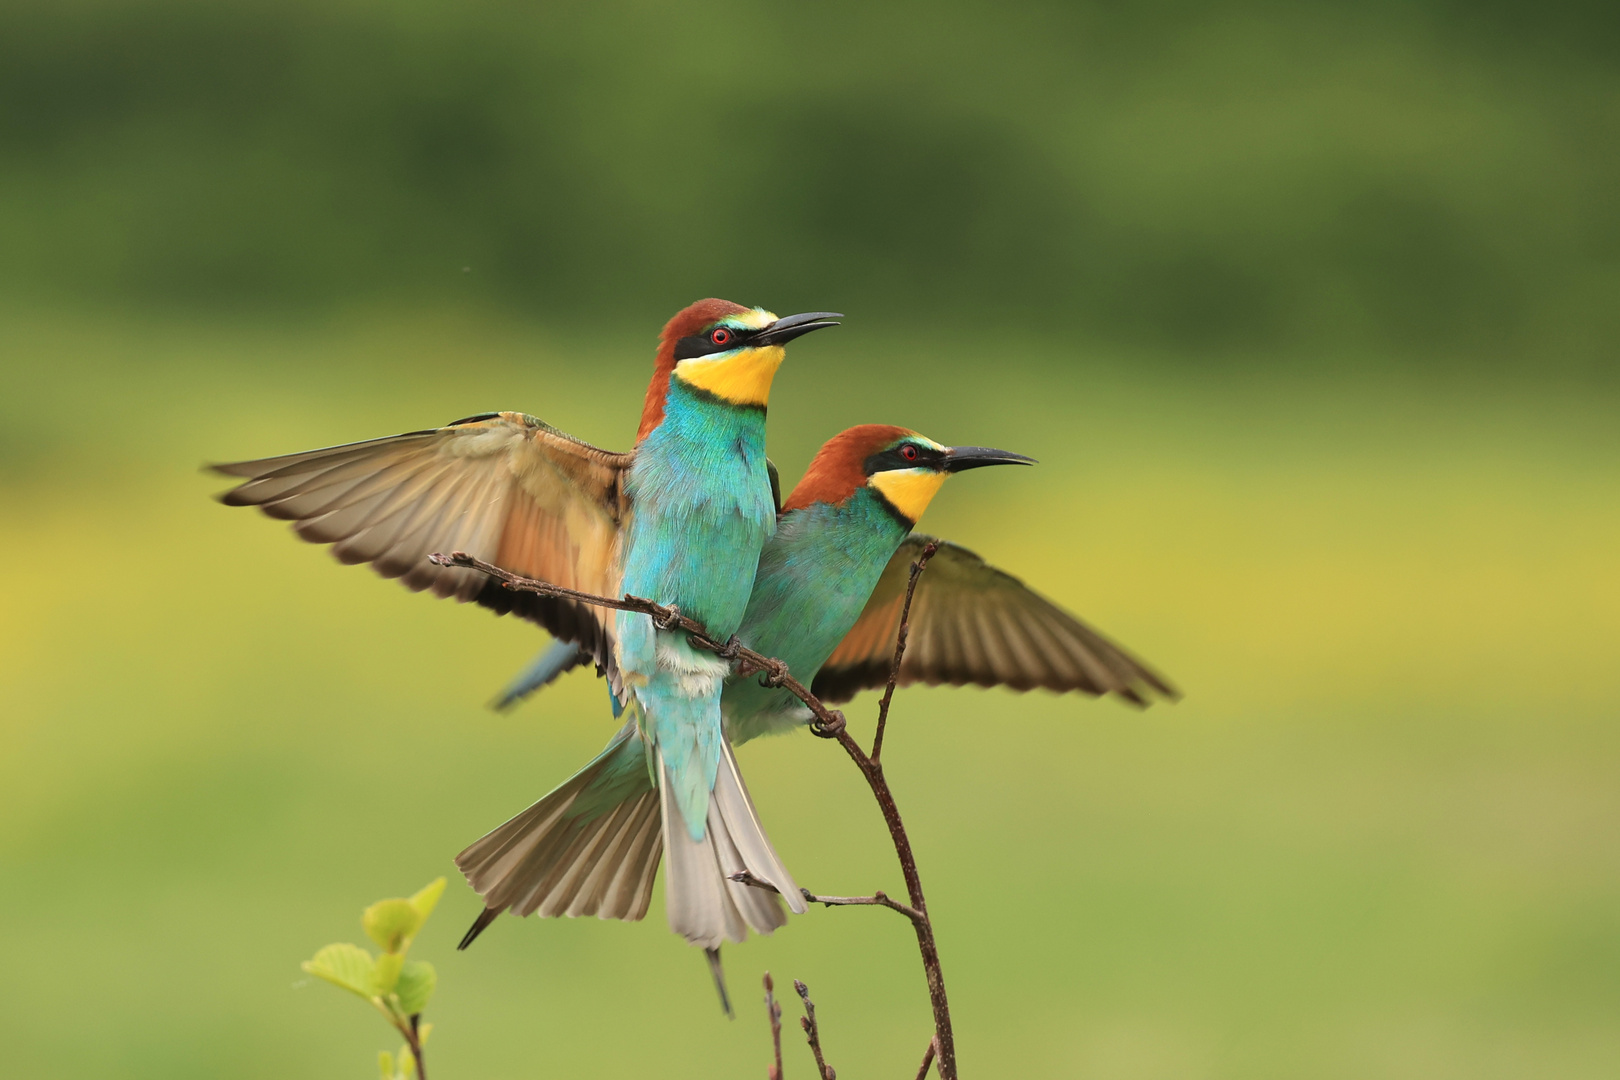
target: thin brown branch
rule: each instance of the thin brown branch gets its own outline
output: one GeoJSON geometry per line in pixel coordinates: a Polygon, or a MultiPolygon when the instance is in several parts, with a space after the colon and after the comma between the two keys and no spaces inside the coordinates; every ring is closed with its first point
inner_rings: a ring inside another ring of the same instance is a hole
{"type": "Polygon", "coordinates": [[[909,635],[909,619],[915,591],[920,575],[941,546],[941,541],[934,539],[926,545],[911,565],[889,677],[880,704],[872,750],[869,756],[874,764],[880,761],[887,721],[891,703],[899,678],[900,670],[909,635]]]}
{"type": "Polygon", "coordinates": [[[780,890],[772,883],[756,877],[751,871],[745,869],[729,875],[729,880],[752,887],[762,889],[780,894],[780,890]]]}
{"type": "Polygon", "coordinates": [[[915,1080],[925,1080],[926,1075],[935,1058],[938,1040],[937,1036],[930,1040],[915,1080]]]}
{"type": "Polygon", "coordinates": [[[938,545],[930,544],[914,563],[897,636],[896,649],[880,714],[879,737],[874,743],[874,756],[869,756],[847,731],[842,713],[829,709],[790,673],[785,663],[742,646],[734,639],[722,644],[709,635],[705,627],[673,608],[630,595],[618,600],[586,593],[519,576],[460,552],[428,556],[436,565],[475,569],[500,581],[508,589],[573,600],[580,603],[647,614],[660,629],[687,631],[690,643],[736,663],[739,674],[761,673],[763,685],[785,688],[812,712],[811,732],[819,737],[836,740],[863,773],[888,827],[911,903],[907,913],[916,932],[934,1017],[938,1075],[941,1080],[957,1080],[953,1030],[938,951],[910,840],[876,754],[881,748],[881,734],[900,669],[909,632],[910,602],[918,578],[938,545]]]}
{"type": "Polygon", "coordinates": [[[845,720],[840,712],[829,709],[789,672],[787,665],[778,659],[767,657],[732,640],[722,643],[713,638],[702,624],[681,613],[678,608],[627,594],[618,600],[586,593],[517,575],[460,551],[448,554],[434,553],[427,558],[436,565],[477,570],[499,581],[509,590],[571,600],[584,604],[647,614],[661,630],[686,630],[691,644],[736,663],[740,675],[763,673],[762,684],[786,689],[810,709],[820,730],[829,733],[843,731],[845,720]]]}
{"type": "Polygon", "coordinates": [[[819,1039],[819,1030],[815,1013],[815,1007],[809,996],[808,986],[803,982],[795,979],[794,986],[803,1002],[806,1015],[801,1018],[801,1026],[805,1032],[817,1066],[820,1080],[836,1080],[836,1071],[826,1063],[819,1039]]]}
{"type": "Polygon", "coordinates": [[[783,1080],[783,1072],[781,1042],[781,1006],[774,998],[774,985],[770,972],[765,972],[763,982],[766,994],[765,999],[771,1029],[774,1057],[774,1065],[768,1067],[768,1080],[783,1080]]]}
{"type": "Polygon", "coordinates": [[[915,924],[927,923],[927,917],[923,912],[894,900],[881,891],[875,892],[872,896],[858,897],[847,897],[814,895],[805,890],[806,901],[822,904],[829,907],[840,906],[880,906],[888,908],[905,916],[915,924]]]}
{"type": "MultiPolygon", "coordinates": [[[[816,895],[806,888],[799,890],[807,902],[822,904],[829,907],[840,906],[883,906],[900,913],[914,921],[925,920],[923,913],[894,900],[881,891],[875,892],[872,896],[852,897],[816,895]]],[[[758,877],[745,869],[729,875],[729,880],[752,887],[780,893],[775,885],[758,877]]]]}

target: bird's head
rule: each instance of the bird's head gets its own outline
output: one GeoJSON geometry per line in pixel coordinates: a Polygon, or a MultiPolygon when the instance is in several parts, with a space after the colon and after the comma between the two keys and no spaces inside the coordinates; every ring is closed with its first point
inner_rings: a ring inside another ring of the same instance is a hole
{"type": "Polygon", "coordinates": [[[783,346],[794,338],[838,323],[839,313],[813,312],[780,318],[768,311],[713,298],[696,302],[675,315],[662,330],[653,379],[648,390],[638,440],[646,436],[662,422],[671,378],[732,405],[762,408],[767,405],[773,378],[785,355],[783,346]]]}
{"type": "Polygon", "coordinates": [[[862,425],[840,432],[821,447],[805,474],[783,505],[784,513],[820,502],[842,504],[862,489],[871,490],[908,528],[915,525],[947,478],[953,473],[990,465],[1035,464],[1035,459],[1005,451],[975,446],[945,446],[908,429],[887,425],[862,425]]]}

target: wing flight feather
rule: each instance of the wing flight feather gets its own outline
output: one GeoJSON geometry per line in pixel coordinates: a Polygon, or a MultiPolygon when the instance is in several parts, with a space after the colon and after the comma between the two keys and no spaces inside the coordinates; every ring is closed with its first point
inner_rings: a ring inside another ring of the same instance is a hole
{"type": "MultiPolygon", "coordinates": [[[[1021,691],[1039,687],[1059,692],[1076,691],[1092,695],[1114,694],[1136,705],[1146,705],[1155,695],[1172,700],[1180,695],[1162,676],[1090,627],[969,550],[944,542],[919,580],[913,603],[910,634],[899,683],[1002,686],[1021,691]]],[[[913,534],[892,557],[860,617],[815,678],[812,692],[832,703],[847,700],[860,690],[881,688],[887,682],[911,563],[932,538],[913,534]]]]}
{"type": "Polygon", "coordinates": [[[611,612],[568,601],[510,592],[475,571],[435,566],[426,557],[436,551],[462,550],[517,574],[600,595],[618,596],[620,535],[630,509],[622,483],[634,454],[604,451],[573,438],[526,414],[506,412],[476,417],[444,427],[283,456],[214,466],[214,471],[243,481],[220,497],[228,505],[256,506],[269,516],[290,521],[303,539],[333,546],[333,554],[345,563],[370,563],[381,576],[398,578],[409,588],[521,615],[562,638],[578,641],[618,688],[612,665],[611,612]]]}

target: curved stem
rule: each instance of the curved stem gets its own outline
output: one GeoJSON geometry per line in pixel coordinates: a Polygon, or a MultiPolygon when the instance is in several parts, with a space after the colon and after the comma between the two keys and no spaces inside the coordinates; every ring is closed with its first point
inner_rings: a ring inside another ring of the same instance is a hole
{"type": "Polygon", "coordinates": [[[417,1080],[427,1080],[424,1056],[419,1030],[419,1022],[420,1014],[414,1014],[409,1019],[409,1032],[407,1036],[407,1043],[415,1060],[417,1080]]]}

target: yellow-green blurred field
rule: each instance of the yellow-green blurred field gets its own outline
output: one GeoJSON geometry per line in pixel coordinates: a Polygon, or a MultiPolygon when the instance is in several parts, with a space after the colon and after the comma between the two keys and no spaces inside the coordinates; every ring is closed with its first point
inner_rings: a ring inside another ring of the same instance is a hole
{"type": "MultiPolygon", "coordinates": [[[[1345,362],[1323,370],[1188,369],[1145,354],[864,330],[855,311],[845,328],[795,346],[772,403],[772,456],[795,478],[822,437],[852,422],[900,422],[945,441],[1000,445],[1040,457],[1039,469],[968,474],[948,485],[924,526],[972,547],[1104,628],[1177,679],[1187,699],[1145,712],[1073,697],[911,689],[899,697],[886,758],[915,839],[937,922],[966,1074],[1119,1078],[1598,1078],[1620,1074],[1620,431],[1617,392],[1345,362]]],[[[755,988],[762,970],[811,983],[840,1076],[911,1076],[929,1035],[926,998],[909,928],[883,910],[819,910],[726,955],[739,1019],[720,1017],[701,960],[661,923],[501,922],[466,954],[452,946],[480,905],[454,874],[450,855],[585,761],[611,731],[599,685],[582,674],[509,717],[481,704],[544,640],[532,627],[409,593],[293,540],[281,524],[215,504],[199,465],[414,429],[490,408],[520,408],[610,447],[628,443],[650,358],[650,335],[528,325],[473,311],[205,323],[8,310],[0,326],[0,1060],[11,1077],[362,1077],[391,1038],[364,1006],[302,976],[297,963],[325,942],[358,939],[360,907],[450,873],[453,886],[415,951],[440,968],[430,1060],[436,1079],[556,1076],[762,1076],[769,1044],[755,988]]],[[[741,757],[777,845],[809,888],[847,894],[900,885],[881,823],[855,771],[834,747],[803,736],[751,744],[741,757]]],[[[788,1075],[808,1075],[809,1060],[792,1037],[788,1075]]]]}

